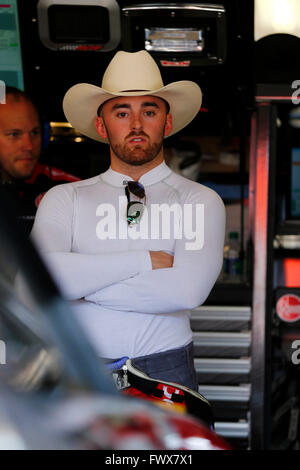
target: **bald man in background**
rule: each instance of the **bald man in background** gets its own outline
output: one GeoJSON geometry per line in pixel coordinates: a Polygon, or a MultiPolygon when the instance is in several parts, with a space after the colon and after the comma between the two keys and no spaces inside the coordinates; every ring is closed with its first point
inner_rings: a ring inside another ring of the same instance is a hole
{"type": "Polygon", "coordinates": [[[30,232],[33,224],[37,208],[44,194],[52,187],[61,183],[78,181],[80,179],[61,170],[39,162],[43,140],[41,120],[38,111],[30,98],[22,91],[12,87],[7,87],[5,104],[0,104],[0,194],[10,201],[12,208],[15,212],[17,217],[21,221],[26,233],[30,232]]]}

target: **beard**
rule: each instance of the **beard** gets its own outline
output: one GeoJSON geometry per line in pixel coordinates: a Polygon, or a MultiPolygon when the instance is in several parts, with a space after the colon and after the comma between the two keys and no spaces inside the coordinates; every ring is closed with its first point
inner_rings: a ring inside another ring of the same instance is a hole
{"type": "MultiPolygon", "coordinates": [[[[164,129],[162,130],[162,134],[159,141],[151,144],[150,143],[146,146],[137,144],[134,146],[129,146],[127,143],[115,144],[111,138],[109,131],[106,126],[103,119],[106,130],[109,142],[111,149],[114,153],[118,159],[127,164],[135,166],[140,166],[150,162],[154,160],[156,156],[160,153],[163,145],[164,133],[164,129]]],[[[148,143],[149,141],[149,136],[142,131],[138,132],[132,132],[127,136],[126,141],[132,137],[136,137],[140,136],[148,139],[148,143]]]]}
{"type": "Polygon", "coordinates": [[[122,161],[128,164],[135,166],[140,166],[146,163],[148,163],[155,159],[155,157],[160,153],[163,143],[163,139],[159,142],[151,144],[153,145],[149,145],[145,148],[140,147],[142,146],[137,145],[133,148],[129,148],[126,144],[110,144],[113,151],[117,158],[122,161]]]}

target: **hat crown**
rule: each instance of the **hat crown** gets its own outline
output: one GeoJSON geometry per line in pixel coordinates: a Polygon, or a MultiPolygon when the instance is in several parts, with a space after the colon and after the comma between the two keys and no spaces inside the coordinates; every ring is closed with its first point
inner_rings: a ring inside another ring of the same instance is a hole
{"type": "Polygon", "coordinates": [[[125,91],[136,91],[140,90],[147,91],[147,90],[152,91],[160,89],[164,86],[159,68],[150,54],[146,51],[141,51],[134,53],[119,51],[115,55],[109,64],[103,76],[102,84],[102,88],[111,93],[117,93],[125,91]]]}

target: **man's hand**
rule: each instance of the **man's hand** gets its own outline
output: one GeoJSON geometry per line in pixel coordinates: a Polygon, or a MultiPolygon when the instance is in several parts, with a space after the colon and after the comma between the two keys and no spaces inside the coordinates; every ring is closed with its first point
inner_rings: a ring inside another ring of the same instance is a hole
{"type": "Polygon", "coordinates": [[[173,266],[173,260],[175,258],[171,255],[163,251],[149,251],[152,263],[152,269],[155,270],[153,269],[169,268],[173,266]]]}

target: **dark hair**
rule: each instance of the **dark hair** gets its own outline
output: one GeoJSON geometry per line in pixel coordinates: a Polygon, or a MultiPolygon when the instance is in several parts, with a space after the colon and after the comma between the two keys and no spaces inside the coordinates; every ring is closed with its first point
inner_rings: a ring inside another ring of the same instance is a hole
{"type": "Polygon", "coordinates": [[[8,95],[12,97],[17,101],[23,100],[27,100],[34,104],[31,98],[23,91],[15,87],[10,86],[6,86],[6,93],[7,97],[8,95]]]}
{"type": "MultiPolygon", "coordinates": [[[[165,103],[166,109],[166,114],[168,114],[170,110],[170,106],[168,102],[164,99],[160,97],[157,98],[159,98],[165,103]]],[[[110,100],[108,100],[104,101],[99,107],[98,106],[97,113],[98,118],[101,114],[102,108],[104,104],[108,101],[110,100]]]]}

